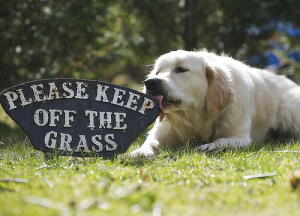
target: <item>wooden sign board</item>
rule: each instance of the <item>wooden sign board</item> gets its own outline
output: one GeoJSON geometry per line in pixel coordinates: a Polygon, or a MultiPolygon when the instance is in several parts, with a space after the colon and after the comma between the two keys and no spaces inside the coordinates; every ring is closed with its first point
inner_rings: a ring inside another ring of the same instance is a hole
{"type": "Polygon", "coordinates": [[[158,102],[149,96],[128,88],[99,81],[72,79],[50,79],[48,80],[40,80],[24,83],[4,90],[0,95],[0,101],[4,110],[26,133],[30,139],[34,148],[50,155],[57,151],[59,155],[69,155],[82,157],[89,156],[94,156],[113,157],[118,154],[125,153],[128,149],[131,143],[155,120],[159,113],[158,102]]]}

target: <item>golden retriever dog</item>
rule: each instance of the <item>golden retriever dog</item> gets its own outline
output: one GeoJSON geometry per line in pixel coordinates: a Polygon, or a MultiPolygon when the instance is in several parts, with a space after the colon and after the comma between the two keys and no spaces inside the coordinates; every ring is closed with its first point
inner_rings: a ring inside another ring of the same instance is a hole
{"type": "Polygon", "coordinates": [[[280,133],[293,132],[294,136],[299,136],[300,122],[300,89],[297,84],[283,76],[277,75],[271,72],[251,67],[228,56],[222,55],[221,56],[205,51],[187,51],[180,50],[170,52],[159,57],[156,61],[152,70],[144,82],[144,92],[159,101],[160,114],[142,146],[130,154],[134,156],[151,156],[158,152],[162,147],[171,147],[179,143],[185,144],[188,139],[193,138],[204,144],[197,147],[198,151],[211,151],[222,149],[250,148],[252,142],[262,142],[267,138],[270,131],[276,131],[280,133]]]}

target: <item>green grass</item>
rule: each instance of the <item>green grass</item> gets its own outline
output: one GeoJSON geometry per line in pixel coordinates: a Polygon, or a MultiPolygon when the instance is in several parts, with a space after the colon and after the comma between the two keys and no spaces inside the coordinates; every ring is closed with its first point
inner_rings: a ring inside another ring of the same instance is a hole
{"type": "MultiPolygon", "coordinates": [[[[214,153],[215,154],[199,154],[192,149],[164,151],[153,159],[133,159],[125,154],[112,161],[99,158],[82,158],[60,157],[58,161],[45,161],[42,153],[33,149],[27,140],[16,141],[5,139],[0,147],[0,215],[127,215],[271,215],[300,215],[300,188],[295,190],[291,188],[290,179],[293,170],[300,170],[299,163],[299,141],[283,143],[273,141],[263,144],[256,144],[250,150],[244,151],[240,150],[214,153]],[[264,178],[244,179],[245,175],[263,174],[276,173],[276,175],[264,178]],[[286,150],[295,152],[282,152],[286,150]]],[[[133,150],[140,143],[136,141],[129,151],[133,150]]]]}

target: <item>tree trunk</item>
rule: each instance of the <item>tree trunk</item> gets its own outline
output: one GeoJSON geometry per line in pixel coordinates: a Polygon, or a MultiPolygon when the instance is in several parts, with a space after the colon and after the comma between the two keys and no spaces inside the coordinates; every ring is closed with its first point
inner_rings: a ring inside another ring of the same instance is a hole
{"type": "Polygon", "coordinates": [[[188,50],[192,50],[197,48],[196,28],[195,27],[195,13],[194,15],[195,9],[195,0],[186,0],[185,3],[185,12],[186,10],[185,19],[185,24],[184,37],[185,49],[188,50]]]}

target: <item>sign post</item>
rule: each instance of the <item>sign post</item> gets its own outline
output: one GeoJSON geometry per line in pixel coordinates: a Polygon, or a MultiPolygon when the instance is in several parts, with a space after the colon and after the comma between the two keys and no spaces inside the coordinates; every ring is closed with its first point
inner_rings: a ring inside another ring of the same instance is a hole
{"type": "Polygon", "coordinates": [[[29,82],[8,88],[0,93],[0,101],[4,110],[27,134],[34,148],[44,152],[46,158],[53,158],[55,154],[60,155],[68,155],[82,157],[98,156],[107,157],[114,157],[118,154],[125,153],[128,149],[131,143],[155,120],[159,113],[158,102],[149,96],[128,88],[99,81],[72,79],[48,79],[29,82]]]}

